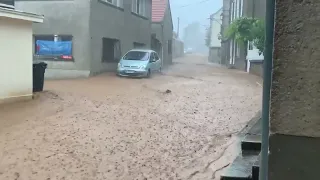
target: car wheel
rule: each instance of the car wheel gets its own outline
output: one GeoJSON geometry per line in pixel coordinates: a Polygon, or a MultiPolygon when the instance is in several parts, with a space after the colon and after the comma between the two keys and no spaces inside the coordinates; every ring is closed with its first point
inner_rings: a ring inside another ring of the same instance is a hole
{"type": "Polygon", "coordinates": [[[146,77],[149,78],[151,77],[151,70],[149,69],[146,77]]]}

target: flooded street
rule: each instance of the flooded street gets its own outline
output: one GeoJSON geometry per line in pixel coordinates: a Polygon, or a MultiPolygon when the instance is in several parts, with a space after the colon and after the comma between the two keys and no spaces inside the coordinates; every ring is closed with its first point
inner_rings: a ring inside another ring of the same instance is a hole
{"type": "Polygon", "coordinates": [[[207,57],[195,55],[190,55],[176,60],[172,66],[161,74],[155,74],[149,79],[140,79],[120,78],[112,74],[104,74],[86,79],[45,81],[45,92],[37,95],[33,101],[16,104],[7,105],[0,108],[0,180],[35,180],[142,180],[153,179],[157,180],[194,179],[212,179],[217,169],[227,166],[229,162],[222,162],[218,165],[213,163],[225,154],[225,150],[234,142],[235,134],[245,127],[248,122],[261,107],[261,83],[259,78],[240,71],[228,69],[206,64],[207,57]]]}

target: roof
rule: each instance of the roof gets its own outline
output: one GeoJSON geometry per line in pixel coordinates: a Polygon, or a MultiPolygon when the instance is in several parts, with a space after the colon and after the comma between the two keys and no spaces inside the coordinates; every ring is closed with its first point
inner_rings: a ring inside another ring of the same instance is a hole
{"type": "Polygon", "coordinates": [[[41,23],[43,22],[44,16],[30,13],[20,11],[12,9],[6,8],[0,8],[0,17],[4,17],[9,18],[22,20],[34,22],[41,23]]]}
{"type": "Polygon", "coordinates": [[[163,21],[168,4],[168,0],[152,0],[152,22],[159,22],[163,21]]]}

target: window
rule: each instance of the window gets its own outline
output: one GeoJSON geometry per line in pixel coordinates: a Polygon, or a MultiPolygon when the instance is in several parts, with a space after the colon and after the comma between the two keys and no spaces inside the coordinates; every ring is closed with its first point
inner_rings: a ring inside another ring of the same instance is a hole
{"type": "Polygon", "coordinates": [[[168,54],[172,54],[172,40],[169,40],[168,43],[168,54]]]}
{"type": "Polygon", "coordinates": [[[123,0],[104,0],[107,2],[119,7],[123,7],[123,0]]]}
{"type": "Polygon", "coordinates": [[[34,46],[34,50],[35,58],[39,58],[49,60],[62,60],[60,61],[67,60],[74,60],[73,55],[72,44],[73,44],[71,35],[35,35],[34,38],[34,42],[35,42],[34,46]]]}
{"type": "Polygon", "coordinates": [[[140,15],[144,16],[146,15],[145,10],[146,12],[146,0],[132,0],[132,12],[133,12],[140,15]]]}
{"type": "Polygon", "coordinates": [[[119,61],[121,57],[121,48],[120,41],[116,39],[104,38],[102,40],[102,62],[119,62],[119,61]]]}

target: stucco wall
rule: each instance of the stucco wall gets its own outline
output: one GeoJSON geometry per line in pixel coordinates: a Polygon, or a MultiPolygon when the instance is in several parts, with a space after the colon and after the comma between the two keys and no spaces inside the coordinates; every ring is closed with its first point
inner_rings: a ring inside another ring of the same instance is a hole
{"type": "Polygon", "coordinates": [[[179,39],[173,38],[173,58],[177,58],[183,56],[184,54],[184,43],[179,39]]]}
{"type": "MultiPolygon", "coordinates": [[[[169,40],[173,40],[173,29],[172,18],[169,6],[166,11],[165,15],[162,22],[160,23],[153,23],[152,26],[152,33],[156,34],[156,38],[160,41],[163,47],[163,58],[161,52],[159,52],[161,57],[162,57],[164,67],[165,66],[170,65],[172,62],[173,54],[169,54],[168,51],[168,42],[169,40]],[[163,24],[163,28],[162,26],[163,24]]],[[[173,42],[172,45],[173,47],[173,42]]]]}
{"type": "Polygon", "coordinates": [[[319,112],[320,96],[319,89],[320,91],[320,63],[319,59],[320,55],[320,48],[318,38],[320,38],[320,31],[313,25],[318,24],[318,20],[315,15],[319,13],[320,9],[320,4],[313,0],[308,3],[298,2],[290,4],[290,9],[287,8],[288,4],[281,1],[277,2],[275,34],[273,81],[272,95],[271,128],[272,132],[277,133],[293,135],[300,135],[316,137],[320,137],[320,116],[319,112]]]}
{"type": "Polygon", "coordinates": [[[131,1],[124,0],[124,6],[122,10],[111,5],[107,5],[95,0],[90,1],[86,0],[62,1],[26,1],[20,0],[16,2],[17,9],[44,15],[45,19],[43,24],[37,24],[33,26],[34,34],[51,34],[73,35],[73,48],[74,62],[52,61],[45,61],[49,64],[46,73],[46,78],[53,78],[58,79],[66,77],[84,77],[101,72],[115,70],[117,63],[102,63],[102,37],[120,40],[122,53],[123,54],[132,48],[134,42],[142,43],[149,47],[151,43],[151,0],[147,0],[146,11],[145,18],[134,15],[131,11],[131,1]]]}
{"type": "Polygon", "coordinates": [[[262,77],[263,77],[263,61],[259,61],[261,60],[257,61],[252,61],[250,62],[250,66],[249,73],[252,74],[262,77]]]}
{"type": "MultiPolygon", "coordinates": [[[[90,71],[90,56],[89,43],[90,37],[88,36],[89,32],[89,1],[85,0],[63,1],[23,1],[19,0],[21,1],[16,1],[16,9],[38,14],[45,15],[44,23],[38,24],[33,24],[33,35],[51,35],[55,34],[66,35],[73,35],[73,55],[76,61],[72,62],[66,62],[46,61],[49,69],[63,70],[77,70],[90,71]]],[[[46,75],[50,74],[49,71],[46,75]]]]}
{"type": "Polygon", "coordinates": [[[320,39],[319,20],[320,5],[318,0],[311,0],[307,1],[276,1],[276,17],[273,68],[273,74],[271,96],[270,128],[271,134],[269,140],[270,151],[269,160],[269,180],[279,180],[288,179],[292,180],[311,179],[319,179],[319,165],[320,157],[319,153],[320,149],[320,78],[320,63],[319,59],[320,55],[319,37],[320,39]]]}
{"type": "Polygon", "coordinates": [[[32,23],[30,22],[0,17],[0,48],[1,46],[0,53],[0,103],[5,99],[10,98],[14,98],[26,96],[32,97],[32,50],[32,23]]]}
{"type": "Polygon", "coordinates": [[[211,18],[210,27],[211,32],[210,39],[211,37],[210,43],[210,47],[221,47],[221,40],[218,38],[221,30],[221,26],[222,22],[221,17],[222,9],[221,9],[210,17],[211,18]]]}
{"type": "Polygon", "coordinates": [[[243,16],[251,17],[260,18],[264,20],[265,15],[266,11],[266,0],[244,0],[243,3],[243,16]]]}
{"type": "Polygon", "coordinates": [[[102,37],[116,39],[120,40],[121,47],[121,51],[122,55],[126,53],[129,50],[133,48],[133,43],[136,42],[145,44],[147,48],[150,48],[151,38],[151,23],[150,19],[151,15],[151,4],[148,0],[146,11],[146,17],[141,17],[132,13],[131,12],[131,1],[124,1],[124,5],[123,9],[113,7],[105,4],[98,0],[92,0],[90,6],[91,9],[90,14],[90,33],[92,38],[91,41],[91,73],[97,73],[105,71],[115,71],[116,69],[117,63],[108,63],[102,62],[102,37]]]}

